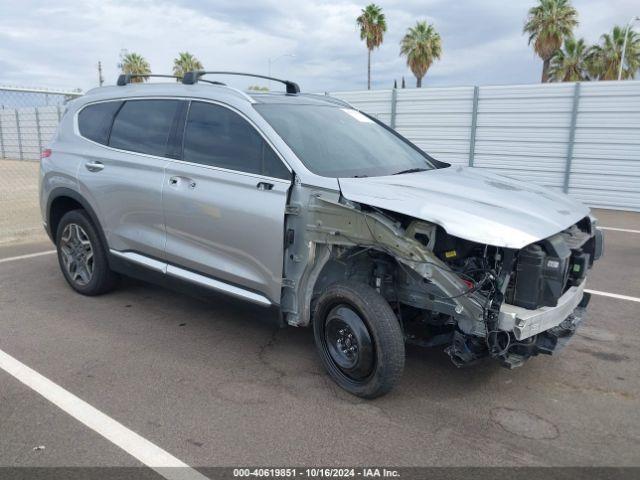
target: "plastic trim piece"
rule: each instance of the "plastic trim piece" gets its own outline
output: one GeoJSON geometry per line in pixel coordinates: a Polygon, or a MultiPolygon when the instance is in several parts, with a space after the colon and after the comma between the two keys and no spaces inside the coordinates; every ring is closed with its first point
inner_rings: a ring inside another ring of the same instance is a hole
{"type": "Polygon", "coordinates": [[[271,306],[272,302],[263,295],[208,277],[203,275],[168,264],[134,252],[123,252],[111,249],[110,254],[124,259],[158,272],[214,290],[264,306],[271,306]]]}

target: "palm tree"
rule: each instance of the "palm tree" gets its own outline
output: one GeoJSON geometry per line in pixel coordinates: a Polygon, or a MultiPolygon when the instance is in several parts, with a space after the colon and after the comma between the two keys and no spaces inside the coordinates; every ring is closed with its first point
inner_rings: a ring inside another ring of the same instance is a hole
{"type": "MultiPolygon", "coordinates": [[[[128,53],[122,57],[121,69],[123,74],[142,75],[151,74],[150,66],[147,60],[139,54],[135,53],[128,53]]],[[[136,83],[140,83],[147,80],[149,77],[133,77],[130,82],[136,83]]]]}
{"type": "Polygon", "coordinates": [[[181,78],[183,77],[185,73],[196,70],[203,70],[204,68],[201,62],[194,56],[188,52],[180,52],[174,60],[173,70],[173,74],[181,78]]]}
{"type": "Polygon", "coordinates": [[[409,28],[401,42],[401,55],[407,56],[407,64],[415,76],[417,80],[416,84],[417,88],[421,88],[423,78],[434,61],[440,58],[442,51],[441,37],[432,24],[428,24],[425,21],[417,23],[415,27],[409,28]]]}
{"type": "Polygon", "coordinates": [[[365,40],[368,51],[367,78],[367,88],[371,89],[371,54],[373,50],[381,45],[383,41],[383,36],[387,29],[385,16],[380,7],[374,4],[370,4],[366,8],[362,9],[361,14],[356,20],[357,24],[360,28],[360,36],[361,40],[365,40]]]}
{"type": "Polygon", "coordinates": [[[568,0],[538,0],[539,4],[529,10],[523,33],[529,34],[528,44],[534,43],[534,50],[543,61],[542,83],[549,81],[549,71],[551,58],[561,46],[564,39],[572,36],[573,29],[578,25],[577,12],[568,0]]]}
{"type": "Polygon", "coordinates": [[[549,70],[549,80],[555,82],[574,82],[578,81],[589,80],[590,64],[590,49],[585,43],[584,39],[567,38],[564,43],[564,47],[556,51],[551,60],[549,70]]]}
{"type": "MultiPolygon", "coordinates": [[[[602,34],[599,45],[594,46],[590,54],[591,72],[593,76],[601,80],[616,80],[618,76],[626,28],[615,26],[610,34],[602,34]]],[[[640,67],[640,34],[629,29],[622,73],[622,79],[634,79],[640,67]]]]}

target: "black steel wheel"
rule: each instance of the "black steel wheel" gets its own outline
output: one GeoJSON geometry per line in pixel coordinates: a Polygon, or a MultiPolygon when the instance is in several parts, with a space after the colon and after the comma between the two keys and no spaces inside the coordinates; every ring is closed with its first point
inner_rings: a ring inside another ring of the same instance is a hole
{"type": "Polygon", "coordinates": [[[364,322],[357,311],[347,304],[340,304],[333,308],[326,317],[324,326],[325,344],[331,358],[339,369],[347,376],[354,380],[362,380],[370,374],[374,366],[374,355],[373,342],[364,322]]]}
{"type": "Polygon", "coordinates": [[[316,304],[313,320],[315,342],[323,364],[334,381],[343,388],[353,394],[365,398],[374,398],[389,392],[399,380],[404,366],[404,341],[401,329],[396,316],[387,302],[377,291],[367,285],[354,282],[334,283],[321,295],[316,304]]]}

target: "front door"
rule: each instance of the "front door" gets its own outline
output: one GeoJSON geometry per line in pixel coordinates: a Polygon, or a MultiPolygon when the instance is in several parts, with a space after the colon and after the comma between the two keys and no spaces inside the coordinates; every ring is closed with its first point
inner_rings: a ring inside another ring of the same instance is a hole
{"type": "Polygon", "coordinates": [[[171,160],[165,169],[165,184],[163,188],[163,203],[167,236],[166,247],[167,263],[225,283],[265,295],[272,303],[279,304],[283,266],[285,204],[291,181],[291,173],[252,124],[235,111],[217,104],[193,101],[190,106],[184,131],[182,160],[171,160]]]}

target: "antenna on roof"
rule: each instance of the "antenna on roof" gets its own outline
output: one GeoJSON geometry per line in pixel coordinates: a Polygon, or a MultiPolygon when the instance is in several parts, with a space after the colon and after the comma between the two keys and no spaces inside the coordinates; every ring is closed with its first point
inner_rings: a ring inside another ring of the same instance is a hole
{"type": "Polygon", "coordinates": [[[203,75],[215,74],[216,75],[227,75],[246,76],[265,79],[282,83],[286,86],[286,94],[296,94],[300,93],[300,88],[298,84],[294,82],[262,75],[238,72],[212,71],[192,71],[185,73],[181,83],[191,85],[197,83],[203,75]]]}

